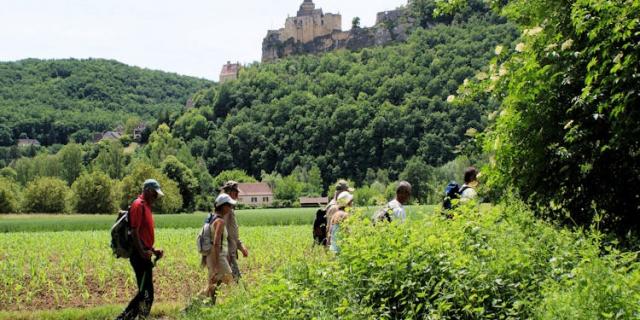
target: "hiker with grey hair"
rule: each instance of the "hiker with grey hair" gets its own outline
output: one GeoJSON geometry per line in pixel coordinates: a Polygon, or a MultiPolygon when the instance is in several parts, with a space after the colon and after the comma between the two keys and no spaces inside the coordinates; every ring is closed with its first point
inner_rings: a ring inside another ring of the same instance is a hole
{"type": "MultiPolygon", "coordinates": [[[[234,280],[238,282],[241,276],[241,273],[237,261],[239,250],[243,255],[244,258],[248,257],[249,253],[247,249],[240,239],[239,232],[239,228],[236,219],[235,208],[232,208],[230,213],[223,217],[227,228],[227,236],[228,246],[229,262],[233,275],[234,280]]],[[[221,189],[222,192],[227,194],[235,201],[237,201],[239,195],[238,182],[230,180],[226,182],[221,189]]]]}
{"type": "Polygon", "coordinates": [[[410,183],[406,181],[400,181],[396,188],[396,195],[394,199],[388,203],[381,209],[375,213],[373,218],[374,222],[381,221],[386,221],[390,222],[393,220],[399,219],[403,223],[406,219],[406,212],[404,207],[410,200],[412,191],[412,187],[410,183]]]}

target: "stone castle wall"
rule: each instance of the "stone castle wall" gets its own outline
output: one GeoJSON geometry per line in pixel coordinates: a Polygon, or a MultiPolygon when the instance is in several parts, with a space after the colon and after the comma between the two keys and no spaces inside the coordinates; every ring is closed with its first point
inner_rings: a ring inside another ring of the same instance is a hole
{"type": "MultiPolygon", "coordinates": [[[[413,24],[413,20],[408,17],[403,9],[381,12],[377,14],[376,25],[369,28],[357,28],[347,31],[341,31],[342,19],[340,15],[328,13],[323,14],[321,9],[303,11],[301,6],[298,16],[288,18],[283,29],[269,31],[263,41],[262,50],[262,61],[267,62],[297,54],[313,54],[342,49],[356,50],[377,45],[383,45],[398,41],[406,41],[409,30],[413,24]]],[[[310,5],[306,0],[304,5],[310,5]]]]}

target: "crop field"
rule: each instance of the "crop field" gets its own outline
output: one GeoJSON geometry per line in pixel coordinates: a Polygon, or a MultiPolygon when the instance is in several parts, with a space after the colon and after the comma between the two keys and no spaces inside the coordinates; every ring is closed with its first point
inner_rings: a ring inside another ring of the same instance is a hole
{"type": "MultiPolygon", "coordinates": [[[[111,311],[96,318],[109,318],[131,299],[136,289],[134,277],[128,260],[114,258],[109,247],[110,236],[108,231],[113,221],[114,216],[80,215],[0,215],[0,318],[10,318],[34,311],[53,310],[52,318],[57,318],[68,310],[93,309],[111,305],[111,311]]],[[[244,289],[251,288],[267,275],[291,261],[298,258],[312,259],[325,257],[326,252],[312,245],[311,228],[316,208],[243,210],[237,212],[243,240],[251,251],[247,260],[241,257],[239,263],[244,275],[244,289]]],[[[153,308],[171,305],[177,310],[186,307],[203,287],[206,281],[206,270],[200,267],[200,258],[195,249],[195,237],[206,213],[187,215],[156,215],[156,246],[165,250],[165,258],[159,261],[154,274],[156,301],[153,308]]],[[[432,212],[432,206],[423,211],[411,206],[408,210],[409,218],[419,218],[417,212],[432,212]]],[[[222,303],[228,290],[235,292],[239,288],[224,288],[221,294],[222,303]]],[[[369,213],[375,208],[365,208],[369,213]]]]}
{"type": "MultiPolygon", "coordinates": [[[[0,234],[0,242],[3,248],[0,258],[0,310],[34,310],[97,306],[111,304],[124,304],[131,298],[135,290],[135,282],[128,260],[112,258],[109,247],[109,235],[105,232],[85,231],[62,232],[20,233],[0,234]]],[[[198,231],[194,229],[157,229],[157,245],[165,250],[166,257],[159,261],[155,270],[156,302],[186,302],[204,286],[206,279],[206,270],[199,267],[200,258],[195,249],[195,236],[198,231]]],[[[305,226],[292,226],[272,227],[242,227],[242,235],[250,251],[250,257],[246,259],[240,258],[240,263],[248,282],[262,274],[268,273],[294,256],[317,254],[313,248],[309,229],[305,226]]]]}

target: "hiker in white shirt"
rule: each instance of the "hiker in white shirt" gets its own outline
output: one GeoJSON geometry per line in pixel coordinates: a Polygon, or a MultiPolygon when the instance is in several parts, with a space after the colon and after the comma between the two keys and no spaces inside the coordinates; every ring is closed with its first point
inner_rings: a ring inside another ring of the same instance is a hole
{"type": "Polygon", "coordinates": [[[403,223],[406,219],[406,213],[404,205],[408,203],[410,199],[412,191],[412,188],[410,183],[406,181],[401,181],[396,188],[396,196],[393,200],[388,203],[380,210],[375,213],[373,219],[374,219],[374,223],[378,221],[385,221],[390,222],[393,220],[399,219],[403,223]]]}
{"type": "Polygon", "coordinates": [[[478,185],[477,177],[478,173],[477,169],[474,167],[470,167],[465,170],[464,177],[464,183],[460,190],[461,190],[460,202],[467,202],[476,198],[478,194],[477,193],[476,189],[478,185]]]}

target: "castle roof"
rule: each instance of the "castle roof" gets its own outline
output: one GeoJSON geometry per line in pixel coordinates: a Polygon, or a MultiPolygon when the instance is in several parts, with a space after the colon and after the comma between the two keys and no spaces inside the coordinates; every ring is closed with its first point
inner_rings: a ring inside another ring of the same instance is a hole
{"type": "Polygon", "coordinates": [[[297,16],[300,16],[311,15],[314,13],[315,9],[315,5],[312,0],[304,0],[300,7],[300,9],[297,14],[297,16]]]}

